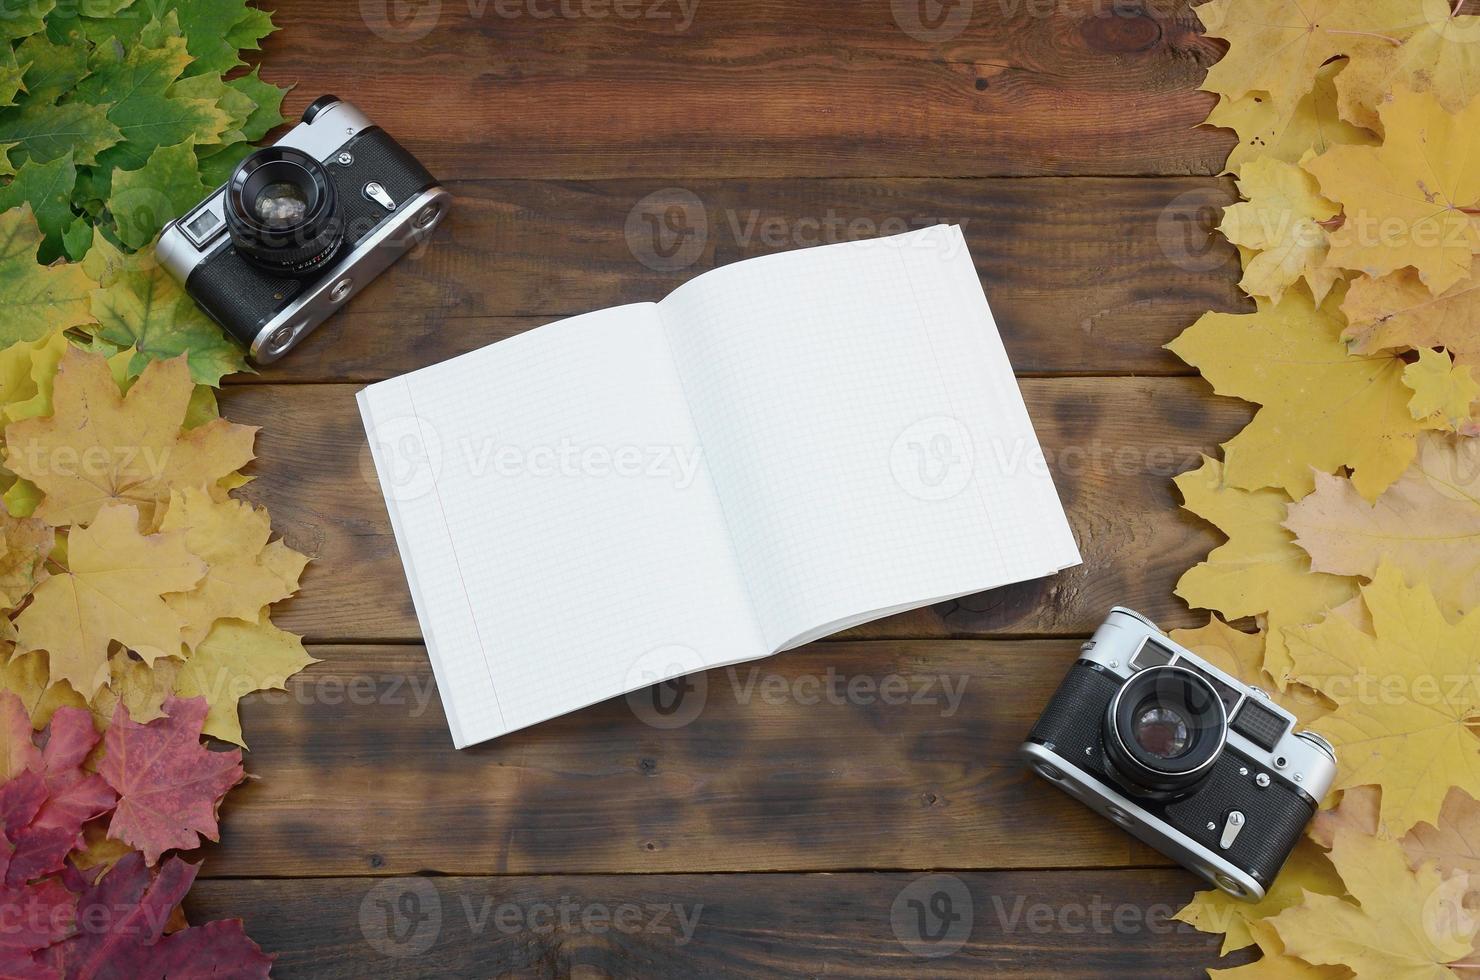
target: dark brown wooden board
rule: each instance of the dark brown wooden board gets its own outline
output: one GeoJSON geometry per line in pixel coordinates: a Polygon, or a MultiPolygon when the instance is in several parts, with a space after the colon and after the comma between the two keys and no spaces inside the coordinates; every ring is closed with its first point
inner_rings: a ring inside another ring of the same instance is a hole
{"type": "Polygon", "coordinates": [[[828,641],[757,662],[707,672],[685,684],[619,698],[468,749],[454,752],[426,654],[419,646],[315,646],[321,662],[291,681],[289,691],[251,696],[242,715],[249,771],[264,776],[233,791],[223,809],[226,844],[208,851],[205,875],[293,875],[307,864],[320,874],[497,874],[1125,866],[1169,863],[1019,765],[1014,753],[1078,653],[1079,641],[828,641]]]}
{"type": "MultiPolygon", "coordinates": [[[[956,36],[935,43],[909,34],[942,7],[906,0],[798,3],[793,0],[701,0],[686,31],[676,17],[580,16],[582,0],[442,0],[426,3],[278,0],[276,21],[285,28],[264,43],[264,78],[299,83],[286,105],[294,114],[324,91],[352,98],[445,179],[497,177],[959,176],[1217,174],[1234,140],[1231,132],[1198,127],[1214,100],[1194,88],[1219,52],[1185,4],[1127,0],[984,0],[943,5],[968,14],[956,36]]],[[[680,0],[639,0],[642,11],[677,12],[680,0]]]]}
{"type": "Polygon", "coordinates": [[[1199,933],[1170,917],[1189,895],[1190,876],[1178,870],[960,873],[544,876],[204,881],[195,885],[185,905],[192,920],[244,915],[249,933],[281,953],[273,975],[286,978],[437,977],[685,977],[744,976],[846,977],[1190,978],[1209,965],[1238,965],[1247,953],[1218,962],[1218,937],[1199,933]]]}
{"type": "Polygon", "coordinates": [[[513,180],[455,182],[455,207],[431,242],[404,259],[289,356],[258,375],[238,375],[232,382],[374,380],[419,368],[554,319],[625,303],[654,301],[705,270],[775,251],[897,233],[942,222],[961,225],[1016,370],[1025,374],[1191,373],[1188,367],[1162,347],[1204,311],[1241,309],[1237,254],[1213,232],[1223,206],[1236,199],[1230,179],[1150,178],[1146,179],[906,180],[617,180],[581,183],[513,180]],[[668,207],[680,207],[678,220],[665,215],[668,207]]]}
{"type": "MultiPolygon", "coordinates": [[[[1245,403],[1209,397],[1205,382],[1192,378],[1025,379],[1021,387],[1086,561],[1060,574],[857,627],[849,636],[1087,635],[1113,604],[1132,605],[1167,626],[1205,623],[1171,593],[1177,578],[1221,539],[1214,528],[1179,510],[1171,476],[1197,465],[1198,456],[1237,432],[1251,414],[1245,403]]],[[[263,426],[256,449],[263,462],[248,469],[258,477],[243,490],[247,498],[270,506],[275,528],[293,546],[313,556],[300,595],[276,608],[275,621],[314,640],[416,640],[420,634],[355,402],[353,385],[269,386],[234,386],[221,397],[223,412],[236,421],[263,426]]],[[[580,615],[580,596],[571,597],[568,615],[580,615]]]]}

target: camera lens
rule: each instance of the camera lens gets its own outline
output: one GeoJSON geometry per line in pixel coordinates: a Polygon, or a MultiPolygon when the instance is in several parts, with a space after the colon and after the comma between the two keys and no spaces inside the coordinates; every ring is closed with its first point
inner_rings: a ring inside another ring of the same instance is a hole
{"type": "Polygon", "coordinates": [[[1103,739],[1106,760],[1117,782],[1133,794],[1165,798],[1188,792],[1206,776],[1225,744],[1228,724],[1225,706],[1208,680],[1194,671],[1180,666],[1156,666],[1134,673],[1118,690],[1105,713],[1103,739]]]}
{"type": "Polygon", "coordinates": [[[325,167],[315,158],[294,148],[276,146],[258,150],[243,160],[232,174],[225,195],[226,225],[236,247],[250,261],[273,274],[299,276],[311,274],[333,260],[343,241],[343,219],[337,212],[335,188],[325,167]]]}

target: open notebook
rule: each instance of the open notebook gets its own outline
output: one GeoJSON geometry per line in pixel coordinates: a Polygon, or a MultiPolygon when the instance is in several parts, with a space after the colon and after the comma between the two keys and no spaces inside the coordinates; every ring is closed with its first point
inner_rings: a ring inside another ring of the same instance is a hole
{"type": "Polygon", "coordinates": [[[563,320],[361,391],[359,403],[419,620],[457,747],[467,746],[668,678],[765,656],[883,615],[1051,573],[1080,560],[960,230],[939,226],[891,238],[825,246],[747,260],[700,275],[658,303],[628,305],[563,320]]]}

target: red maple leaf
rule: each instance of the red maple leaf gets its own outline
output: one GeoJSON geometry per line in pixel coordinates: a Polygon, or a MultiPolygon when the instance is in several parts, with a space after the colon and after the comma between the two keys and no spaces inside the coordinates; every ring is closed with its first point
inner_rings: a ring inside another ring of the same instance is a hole
{"type": "Polygon", "coordinates": [[[202,837],[218,841],[217,809],[226,792],[244,778],[240,749],[212,753],[199,742],[208,707],[205,698],[183,699],[172,697],[164,703],[165,716],[145,724],[134,723],[120,700],[104,742],[105,754],[98,772],[120,796],[107,835],[141,849],[150,865],[156,864],[162,852],[170,848],[191,849],[199,845],[202,837]]]}
{"type": "Polygon", "coordinates": [[[245,935],[240,920],[224,920],[164,933],[174,911],[191,886],[199,867],[172,856],[152,878],[142,853],[130,853],[76,897],[76,934],[46,950],[40,959],[59,977],[105,980],[186,980],[198,977],[227,978],[266,978],[273,960],[245,935]]]}

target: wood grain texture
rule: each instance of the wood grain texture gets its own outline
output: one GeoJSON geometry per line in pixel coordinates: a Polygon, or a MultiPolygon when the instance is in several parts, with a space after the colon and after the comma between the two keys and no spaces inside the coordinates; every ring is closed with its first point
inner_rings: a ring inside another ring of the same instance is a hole
{"type": "MultiPolygon", "coordinates": [[[[868,624],[846,634],[857,637],[1035,635],[1087,635],[1113,604],[1132,605],[1169,628],[1206,622],[1171,594],[1176,579],[1220,540],[1213,528],[1179,510],[1172,476],[1197,465],[1198,456],[1234,434],[1251,414],[1244,403],[1210,397],[1204,381],[1184,378],[1026,379],[1021,388],[1086,561],[1054,577],[1027,582],[868,624]]],[[[222,394],[222,412],[235,421],[263,426],[256,449],[262,461],[248,468],[257,478],[242,491],[247,498],[270,506],[275,529],[293,546],[313,557],[298,596],[274,608],[276,623],[317,640],[416,640],[420,634],[355,402],[353,385],[256,386],[233,387],[222,394]]],[[[580,615],[581,596],[569,596],[569,615],[580,615]]]]}
{"type": "Polygon", "coordinates": [[[649,180],[457,182],[455,208],[432,241],[397,264],[291,354],[259,375],[236,375],[236,382],[380,379],[425,366],[557,318],[626,303],[655,301],[701,272],[743,259],[796,248],[898,233],[943,222],[961,224],[1015,368],[1021,373],[1191,373],[1185,364],[1162,348],[1205,310],[1242,310],[1237,252],[1213,232],[1222,208],[1236,199],[1231,181],[1208,178],[1143,179],[909,180],[703,180],[675,184],[649,180]]]}
{"type": "Polygon", "coordinates": [[[277,21],[284,29],[264,42],[264,77],[298,85],[286,104],[291,114],[325,91],[352,98],[444,179],[499,177],[922,176],[1217,174],[1234,138],[1230,132],[1197,128],[1214,99],[1194,90],[1220,46],[1205,37],[1187,5],[1123,0],[974,0],[946,5],[907,0],[801,3],[788,0],[451,0],[439,2],[276,0],[277,21]],[[928,29],[932,15],[943,15],[938,34],[928,29]]]}
{"type": "Polygon", "coordinates": [[[1218,961],[1218,938],[1171,919],[1190,892],[1184,872],[1156,870],[931,874],[804,874],[575,876],[200,881],[185,903],[191,921],[244,916],[248,933],[279,954],[273,975],[281,978],[450,977],[775,976],[1160,978],[1201,976],[1204,967],[1247,963],[1247,953],[1218,961]]]}
{"type": "Polygon", "coordinates": [[[249,772],[264,775],[234,790],[223,807],[224,846],[208,849],[205,875],[360,875],[416,873],[489,874],[1125,866],[1171,863],[1021,767],[1014,753],[1077,655],[1079,640],[1059,641],[879,641],[822,643],[610,701],[462,751],[454,751],[424,650],[414,646],[317,646],[311,651],[323,661],[292,680],[288,691],[253,695],[242,712],[249,772]]]}

